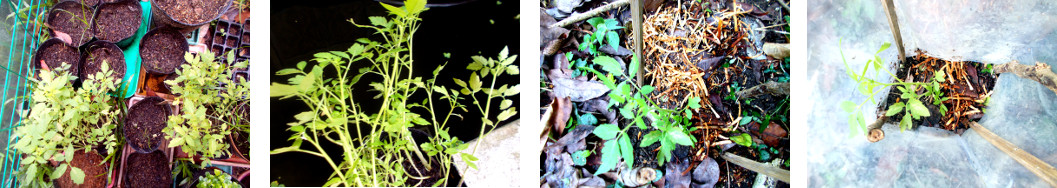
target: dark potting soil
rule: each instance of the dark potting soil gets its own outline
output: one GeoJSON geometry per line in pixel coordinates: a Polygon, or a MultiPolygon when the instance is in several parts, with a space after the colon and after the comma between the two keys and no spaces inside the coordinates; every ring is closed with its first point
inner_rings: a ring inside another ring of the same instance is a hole
{"type": "Polygon", "coordinates": [[[91,17],[94,11],[89,7],[81,4],[75,1],[66,1],[56,5],[49,11],[48,24],[53,30],[68,34],[70,37],[72,45],[76,46],[80,46],[86,43],[92,38],[91,29],[91,17]]]}
{"type": "MultiPolygon", "coordinates": [[[[101,71],[103,63],[107,63],[110,69],[113,73],[111,76],[114,80],[123,79],[126,69],[124,55],[120,48],[113,44],[103,41],[98,41],[90,44],[84,61],[82,75],[83,79],[87,79],[101,71]]],[[[113,83],[118,85],[119,82],[113,83]]]]}
{"type": "Polygon", "coordinates": [[[149,73],[168,74],[174,73],[176,68],[185,63],[184,55],[188,48],[187,42],[178,31],[165,27],[167,28],[157,28],[147,33],[142,40],[140,52],[143,60],[143,66],[149,73]]]}
{"type": "MultiPolygon", "coordinates": [[[[508,46],[510,54],[520,54],[518,47],[517,21],[513,19],[517,14],[517,4],[505,2],[501,5],[487,1],[475,1],[457,6],[431,8],[422,14],[422,24],[415,36],[415,75],[425,79],[437,76],[437,85],[456,86],[451,78],[467,79],[471,73],[464,68],[472,55],[480,55],[493,58],[504,46],[508,46]],[[434,68],[446,61],[450,62],[439,75],[431,75],[434,68]],[[443,53],[451,53],[450,58],[444,58],[443,53]],[[474,16],[466,16],[468,12],[474,12],[474,16]],[[496,24],[489,24],[490,18],[496,24]]],[[[369,24],[368,16],[385,16],[389,14],[377,2],[369,0],[349,1],[291,1],[273,2],[272,31],[271,39],[277,43],[271,47],[277,60],[271,62],[273,70],[296,67],[297,62],[310,60],[316,52],[338,50],[345,51],[359,38],[368,38],[375,41],[384,40],[372,30],[354,27],[347,19],[353,18],[358,24],[369,24]]],[[[327,182],[326,177],[334,171],[317,156],[297,153],[272,155],[272,178],[288,186],[318,186],[327,182]],[[286,161],[305,161],[295,163],[286,161]]],[[[271,98],[272,109],[286,109],[271,111],[272,149],[290,145],[291,141],[285,139],[291,136],[285,124],[294,121],[295,112],[308,110],[304,103],[299,100],[271,98]]],[[[467,142],[477,137],[480,130],[480,114],[457,111],[464,118],[452,118],[447,125],[452,127],[449,134],[467,142]]],[[[382,105],[369,98],[377,92],[366,92],[367,84],[380,80],[375,76],[365,76],[353,88],[365,92],[355,97],[363,109],[377,109],[382,105]]],[[[325,142],[322,147],[335,158],[340,158],[340,147],[325,142]]],[[[516,76],[501,77],[496,85],[518,83],[516,76]]],[[[415,94],[408,101],[421,101],[426,97],[415,94]]],[[[271,80],[287,80],[288,76],[271,75],[271,80]]],[[[351,69],[359,69],[362,64],[357,61],[351,69]]],[[[494,103],[492,111],[498,112],[498,106],[494,103]]],[[[449,111],[438,106],[438,111],[449,111]]],[[[325,75],[337,74],[325,71],[325,75]]],[[[515,99],[514,107],[520,102],[515,99]]],[[[420,114],[429,113],[414,111],[420,114]]],[[[518,57],[522,59],[533,57],[518,57]]]]}
{"type": "Polygon", "coordinates": [[[168,103],[163,103],[164,99],[157,97],[147,97],[130,107],[128,116],[125,123],[123,131],[125,135],[127,143],[139,152],[148,152],[153,151],[159,147],[165,139],[162,131],[167,125],[168,116],[171,114],[171,109],[168,103]]]}
{"type": "Polygon", "coordinates": [[[173,19],[177,21],[192,25],[202,23],[216,18],[221,13],[221,9],[232,0],[155,0],[152,2],[173,19]]]}
{"type": "MultiPolygon", "coordinates": [[[[989,72],[984,72],[986,65],[978,62],[966,61],[950,61],[928,56],[926,52],[916,50],[917,55],[905,58],[899,62],[896,74],[897,78],[909,82],[931,82],[934,78],[937,71],[944,71],[946,82],[939,82],[943,96],[950,98],[938,105],[934,104],[935,99],[927,94],[925,88],[917,87],[919,98],[929,110],[930,116],[921,118],[917,120],[912,120],[914,130],[920,126],[936,127],[960,134],[968,129],[969,123],[980,120],[984,115],[984,110],[987,106],[982,101],[989,97],[999,75],[989,72]],[[941,105],[945,106],[949,110],[944,114],[940,113],[941,105]]],[[[886,112],[889,106],[897,102],[905,102],[906,99],[900,99],[901,91],[893,87],[889,92],[883,106],[878,107],[879,112],[886,112]]],[[[898,124],[906,113],[900,113],[886,119],[886,123],[893,123],[898,124]]]]}
{"type": "Polygon", "coordinates": [[[168,159],[164,153],[160,150],[149,153],[130,153],[127,157],[124,168],[124,179],[123,183],[125,187],[142,187],[169,188],[173,181],[168,159]]]}
{"type": "Polygon", "coordinates": [[[56,187],[105,187],[107,183],[107,163],[103,163],[104,157],[94,152],[84,152],[84,150],[78,150],[74,153],[74,157],[70,163],[70,166],[79,168],[85,173],[83,184],[77,184],[72,180],[70,178],[70,174],[71,170],[68,169],[59,179],[54,180],[56,187]]]}
{"type": "Polygon", "coordinates": [[[35,55],[35,61],[32,65],[42,71],[41,60],[52,70],[58,69],[62,65],[67,63],[70,67],[67,71],[75,74],[79,72],[80,62],[81,57],[77,48],[68,45],[62,42],[58,39],[52,39],[45,41],[35,55]]]}
{"type": "Polygon", "coordinates": [[[102,4],[97,8],[97,12],[94,18],[94,24],[92,28],[93,33],[98,39],[115,43],[134,35],[141,23],[142,19],[142,8],[138,2],[139,1],[129,0],[116,3],[108,3],[102,4]]]}

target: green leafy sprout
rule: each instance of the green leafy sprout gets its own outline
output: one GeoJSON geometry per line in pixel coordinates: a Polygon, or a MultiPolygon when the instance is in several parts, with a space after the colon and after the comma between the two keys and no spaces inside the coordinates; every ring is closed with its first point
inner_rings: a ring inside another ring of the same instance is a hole
{"type": "Polygon", "coordinates": [[[199,177],[196,187],[199,188],[241,188],[241,185],[236,182],[232,181],[232,177],[228,174],[218,169],[213,169],[213,171],[205,173],[203,176],[199,177]]]}
{"type": "Polygon", "coordinates": [[[579,46],[579,50],[588,52],[593,55],[598,53],[598,48],[607,43],[612,49],[617,49],[620,40],[619,36],[615,31],[624,28],[619,26],[619,22],[614,19],[604,19],[600,17],[595,17],[586,21],[596,29],[591,33],[585,34],[583,41],[579,46]]]}
{"type": "MultiPolygon", "coordinates": [[[[686,106],[679,110],[672,110],[659,107],[646,97],[656,88],[649,85],[639,86],[632,82],[629,75],[625,73],[623,69],[615,59],[607,56],[600,56],[593,59],[592,62],[601,66],[602,70],[608,73],[603,73],[596,70],[592,70],[611,91],[609,95],[611,108],[616,106],[621,117],[632,121],[635,126],[642,130],[647,130],[645,119],[650,118],[652,122],[651,126],[656,129],[643,136],[643,140],[639,143],[639,147],[646,147],[656,143],[661,143],[657,157],[658,163],[662,165],[672,157],[671,153],[677,145],[691,146],[696,140],[687,134],[690,130],[686,129],[692,116],[691,109],[699,109],[701,100],[699,96],[691,98],[686,106]],[[638,92],[632,92],[633,86],[638,92]],[[625,78],[618,82],[618,78],[625,78]]],[[[601,152],[602,163],[594,174],[600,174],[615,169],[622,158],[629,169],[634,161],[633,151],[634,149],[627,132],[631,125],[622,128],[613,124],[602,124],[593,131],[594,135],[606,141],[601,152]]],[[[639,63],[634,57],[627,72],[637,72],[639,63]]]]}
{"type": "MultiPolygon", "coordinates": [[[[350,20],[357,27],[375,29],[384,41],[361,38],[347,50],[315,53],[314,67],[300,61],[297,67],[279,70],[276,75],[294,75],[285,83],[272,83],[270,95],[282,99],[295,98],[304,102],[311,109],[293,116],[297,121],[289,123],[293,145],[270,151],[273,155],[289,152],[307,153],[324,159],[334,171],[323,186],[363,186],[380,187],[403,186],[411,179],[425,179],[412,175],[409,171],[435,170],[433,166],[441,166],[440,173],[445,177],[453,171],[449,167],[454,156],[462,158],[469,168],[477,168],[473,162],[479,160],[473,155],[480,141],[472,145],[474,151],[463,153],[472,146],[449,135],[447,123],[453,116],[462,117],[454,110],[481,112],[483,115],[480,134],[517,114],[510,99],[519,93],[517,86],[497,85],[495,80],[504,75],[518,75],[517,55],[512,55],[504,48],[495,59],[475,55],[466,69],[474,71],[467,80],[455,79],[458,89],[434,84],[436,77],[428,79],[411,74],[415,68],[414,63],[413,36],[419,27],[419,14],[425,10],[426,0],[407,0],[402,8],[382,4],[390,13],[390,17],[369,17],[370,25],[362,25],[350,20]],[[377,92],[370,101],[383,104],[375,111],[365,110],[353,96],[363,96],[364,91],[351,88],[365,76],[380,77],[381,81],[369,83],[367,92],[377,92]],[[408,128],[415,126],[432,127],[434,134],[429,136],[429,141],[416,145],[408,128]],[[321,146],[325,141],[341,147],[341,158],[333,158],[321,146]],[[419,102],[409,101],[410,96],[426,95],[426,100],[419,102]],[[450,111],[440,113],[434,105],[446,105],[450,111]],[[338,73],[336,78],[324,77],[324,71],[338,73]],[[352,68],[356,62],[366,62],[357,71],[352,68]],[[427,156],[439,159],[440,165],[433,165],[427,156]],[[472,100],[473,106],[461,104],[460,100],[472,100]],[[419,114],[411,109],[425,110],[431,114],[419,114]],[[491,110],[497,104],[501,111],[496,114],[491,110]],[[410,162],[413,166],[404,169],[402,162],[410,162]]],[[[444,186],[451,180],[444,178],[431,185],[417,186],[444,186]]],[[[439,75],[445,64],[434,68],[433,75],[439,75]]]]}
{"type": "MultiPolygon", "coordinates": [[[[857,104],[851,101],[843,101],[840,106],[844,111],[850,113],[848,120],[851,131],[850,136],[862,135],[867,133],[865,119],[861,108],[868,102],[876,104],[874,96],[884,90],[880,88],[894,86],[901,92],[900,98],[905,99],[906,102],[897,102],[887,108],[886,115],[890,117],[902,113],[906,113],[899,124],[901,132],[912,127],[912,120],[930,116],[928,109],[921,100],[917,90],[918,86],[925,87],[932,87],[930,83],[910,82],[905,82],[900,79],[894,79],[896,82],[889,83],[885,82],[880,82],[869,77],[865,74],[870,71],[870,67],[874,67],[873,72],[876,74],[882,71],[889,74],[893,78],[899,78],[894,73],[883,67],[884,61],[878,54],[890,47],[890,43],[885,42],[863,68],[863,72],[855,72],[849,64],[844,60],[847,75],[857,82],[859,93],[868,96],[869,100],[863,101],[857,104]]],[[[845,58],[842,49],[841,54],[842,60],[847,58],[845,58]]],[[[929,94],[942,94],[935,92],[929,92],[929,94]]]]}
{"type": "MultiPolygon", "coordinates": [[[[229,153],[227,138],[232,132],[239,131],[248,132],[249,121],[237,113],[243,108],[248,108],[249,92],[249,83],[242,78],[237,82],[233,79],[231,68],[228,64],[220,61],[210,51],[200,53],[196,56],[189,52],[185,54],[185,59],[188,63],[182,65],[182,69],[176,69],[177,78],[164,82],[172,87],[172,92],[176,95],[173,104],[179,108],[179,113],[171,114],[163,131],[170,147],[178,147],[186,153],[199,155],[201,160],[208,164],[211,158],[217,158],[229,153]]],[[[234,62],[233,68],[244,68],[249,64],[245,61],[235,62],[235,53],[229,52],[226,56],[227,62],[234,62]]]]}
{"type": "Polygon", "coordinates": [[[110,69],[109,64],[104,62],[101,66],[101,71],[89,76],[84,81],[80,89],[74,88],[72,84],[77,77],[70,74],[68,64],[64,64],[55,71],[41,71],[40,79],[31,78],[32,95],[30,97],[32,104],[31,110],[19,112],[22,126],[15,127],[13,135],[22,135],[18,138],[13,140],[12,148],[26,155],[20,162],[21,167],[15,175],[24,186],[35,187],[52,187],[51,180],[58,179],[69,170],[71,180],[77,184],[83,183],[86,175],[82,169],[67,164],[73,159],[74,153],[81,151],[88,153],[97,146],[105,149],[107,155],[104,161],[113,161],[118,143],[114,131],[120,122],[119,117],[120,109],[119,100],[108,94],[116,90],[116,84],[121,81],[110,76],[115,73],[110,69]],[[50,160],[62,162],[58,167],[51,167],[50,160]]]}

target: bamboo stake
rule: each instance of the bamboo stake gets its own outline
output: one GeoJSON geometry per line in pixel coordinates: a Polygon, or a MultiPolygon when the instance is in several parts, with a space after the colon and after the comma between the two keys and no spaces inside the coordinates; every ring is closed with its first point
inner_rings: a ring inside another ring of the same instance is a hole
{"type": "Polygon", "coordinates": [[[789,171],[784,169],[757,162],[731,153],[723,153],[721,157],[729,162],[733,163],[737,165],[758,173],[764,175],[775,178],[781,181],[789,183],[790,179],[789,171]]]}
{"type": "Polygon", "coordinates": [[[593,17],[604,12],[620,7],[630,4],[630,0],[619,0],[600,7],[595,8],[583,13],[573,15],[565,19],[564,19],[557,23],[550,25],[551,28],[568,26],[570,24],[582,21],[593,17]]]}
{"type": "Polygon", "coordinates": [[[645,67],[642,60],[643,42],[643,31],[642,29],[643,23],[642,0],[632,0],[632,8],[631,6],[633,24],[634,40],[633,38],[634,46],[634,57],[637,61],[639,69],[636,73],[628,73],[631,74],[635,74],[636,85],[643,85],[643,75],[645,67]]]}
{"type": "Polygon", "coordinates": [[[982,137],[993,145],[1007,154],[1030,171],[1053,187],[1057,187],[1057,169],[1041,160],[1029,153],[1007,141],[975,122],[971,122],[969,127],[977,131],[982,137]]]}
{"type": "Polygon", "coordinates": [[[893,35],[899,54],[899,59],[906,57],[905,50],[902,42],[901,37],[900,29],[898,25],[898,19],[894,9],[894,4],[892,0],[881,0],[884,8],[888,16],[888,18],[892,31],[893,35]]]}

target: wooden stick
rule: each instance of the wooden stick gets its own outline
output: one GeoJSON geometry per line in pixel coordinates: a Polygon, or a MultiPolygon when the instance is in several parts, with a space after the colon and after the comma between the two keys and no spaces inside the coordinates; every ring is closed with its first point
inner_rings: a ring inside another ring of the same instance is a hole
{"type": "Polygon", "coordinates": [[[780,83],[772,81],[769,81],[765,83],[755,86],[751,88],[736,92],[735,95],[739,98],[745,98],[752,97],[765,94],[780,95],[788,95],[789,91],[789,86],[790,86],[788,82],[780,83]]]}
{"type": "Polygon", "coordinates": [[[790,182],[790,178],[789,171],[784,169],[761,163],[730,153],[723,153],[721,157],[729,162],[734,163],[734,164],[745,168],[763,175],[769,176],[788,183],[790,182]]]}
{"type": "Polygon", "coordinates": [[[993,69],[996,74],[1011,72],[1022,78],[1030,79],[1040,83],[1057,94],[1057,75],[1051,69],[1049,65],[1037,62],[1034,66],[1020,64],[1015,60],[1007,63],[994,65],[993,69]]]}
{"type": "Polygon", "coordinates": [[[631,2],[628,0],[619,0],[600,7],[595,8],[583,13],[573,15],[565,19],[564,19],[557,23],[550,25],[551,28],[558,27],[564,27],[570,24],[582,21],[596,16],[597,15],[615,8],[627,5],[631,2]]]}
{"type": "Polygon", "coordinates": [[[644,62],[642,61],[643,41],[643,31],[642,29],[643,23],[642,0],[631,0],[633,5],[631,9],[632,11],[632,17],[634,37],[633,42],[634,42],[633,46],[635,55],[633,58],[637,59],[639,70],[635,73],[628,73],[631,74],[635,74],[636,85],[643,85],[644,62]]]}
{"type": "Polygon", "coordinates": [[[906,57],[904,47],[902,42],[901,37],[900,29],[898,25],[898,19],[894,9],[894,4],[892,0],[881,0],[884,8],[886,11],[893,35],[899,54],[899,61],[906,57]]]}
{"type": "Polygon", "coordinates": [[[1057,187],[1057,169],[1041,160],[1029,153],[1007,141],[975,122],[970,122],[970,127],[978,132],[982,137],[993,145],[1007,154],[1030,171],[1049,184],[1050,186],[1057,187]]]}

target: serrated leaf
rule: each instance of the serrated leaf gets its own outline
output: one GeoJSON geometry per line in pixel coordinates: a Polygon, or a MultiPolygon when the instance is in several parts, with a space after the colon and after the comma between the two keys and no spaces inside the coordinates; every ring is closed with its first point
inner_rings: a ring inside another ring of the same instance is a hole
{"type": "Polygon", "coordinates": [[[891,44],[892,43],[886,42],[880,47],[880,48],[877,52],[878,54],[883,51],[889,48],[891,44]]]}
{"type": "Polygon", "coordinates": [[[640,88],[639,93],[645,96],[651,93],[655,90],[655,87],[654,87],[650,85],[645,85],[640,88]]]}
{"type": "Polygon", "coordinates": [[[890,106],[887,112],[886,111],[886,116],[892,116],[899,113],[900,112],[902,112],[904,107],[904,103],[900,102],[897,102],[890,106]]]}
{"type": "Polygon", "coordinates": [[[466,81],[465,83],[463,80],[457,78],[453,78],[454,81],[456,85],[458,85],[465,88],[466,87],[467,87],[466,81]]]}
{"type": "Polygon", "coordinates": [[[402,18],[407,16],[407,11],[402,8],[398,8],[384,3],[380,3],[383,7],[389,11],[389,13],[397,16],[402,18]]]}
{"type": "Polygon", "coordinates": [[[606,56],[600,56],[593,59],[592,63],[599,65],[602,69],[603,70],[610,73],[615,74],[623,75],[621,66],[619,64],[616,59],[606,56]]]}
{"type": "Polygon", "coordinates": [[[62,163],[58,166],[60,167],[55,168],[50,177],[50,179],[56,179],[60,178],[63,174],[65,174],[68,168],[68,164],[66,163],[62,163]]]}
{"type": "Polygon", "coordinates": [[[701,103],[701,98],[699,97],[694,97],[689,100],[689,102],[688,107],[691,109],[697,109],[701,108],[700,101],[701,103]]]}
{"type": "Polygon", "coordinates": [[[676,144],[688,146],[692,146],[693,142],[691,138],[679,128],[678,130],[674,130],[668,131],[667,138],[676,144]]]}
{"type": "Polygon", "coordinates": [[[906,104],[906,108],[910,109],[911,113],[916,116],[925,117],[931,116],[930,115],[930,113],[928,109],[920,100],[914,99],[910,99],[906,104]]]}
{"type": "Polygon", "coordinates": [[[604,140],[610,140],[616,137],[617,133],[621,131],[620,130],[616,125],[606,123],[608,124],[604,124],[600,125],[594,129],[592,133],[598,137],[604,140]]]}
{"type": "Polygon", "coordinates": [[[478,76],[475,71],[474,73],[471,73],[471,75],[470,79],[468,83],[472,92],[475,92],[480,91],[482,83],[479,76],[478,76]]]}
{"type": "Polygon", "coordinates": [[[633,149],[632,144],[630,140],[627,135],[622,135],[619,139],[620,152],[628,168],[629,168],[633,167],[631,166],[634,161],[633,149]]]}
{"type": "Polygon", "coordinates": [[[651,131],[651,132],[643,136],[643,138],[640,142],[639,148],[640,147],[647,147],[657,142],[659,139],[662,133],[659,131],[651,131]]]}
{"type": "Polygon", "coordinates": [[[505,47],[500,51],[498,55],[499,55],[498,59],[506,59],[508,56],[508,48],[507,46],[503,46],[505,47]]]}
{"type": "Polygon", "coordinates": [[[386,26],[388,22],[387,21],[384,17],[378,16],[370,16],[369,19],[372,25],[379,26],[386,26]]]}
{"type": "Polygon", "coordinates": [[[601,158],[602,162],[595,173],[595,175],[601,174],[609,171],[615,168],[621,157],[618,144],[616,140],[610,140],[605,142],[602,151],[602,156],[601,158]]]}
{"type": "Polygon", "coordinates": [[[841,108],[846,112],[851,113],[855,111],[855,107],[858,105],[853,102],[849,101],[843,101],[841,104],[841,108]]]}
{"type": "Polygon", "coordinates": [[[70,176],[74,183],[79,185],[82,184],[83,184],[85,176],[84,172],[79,168],[70,166],[70,176]]]}

